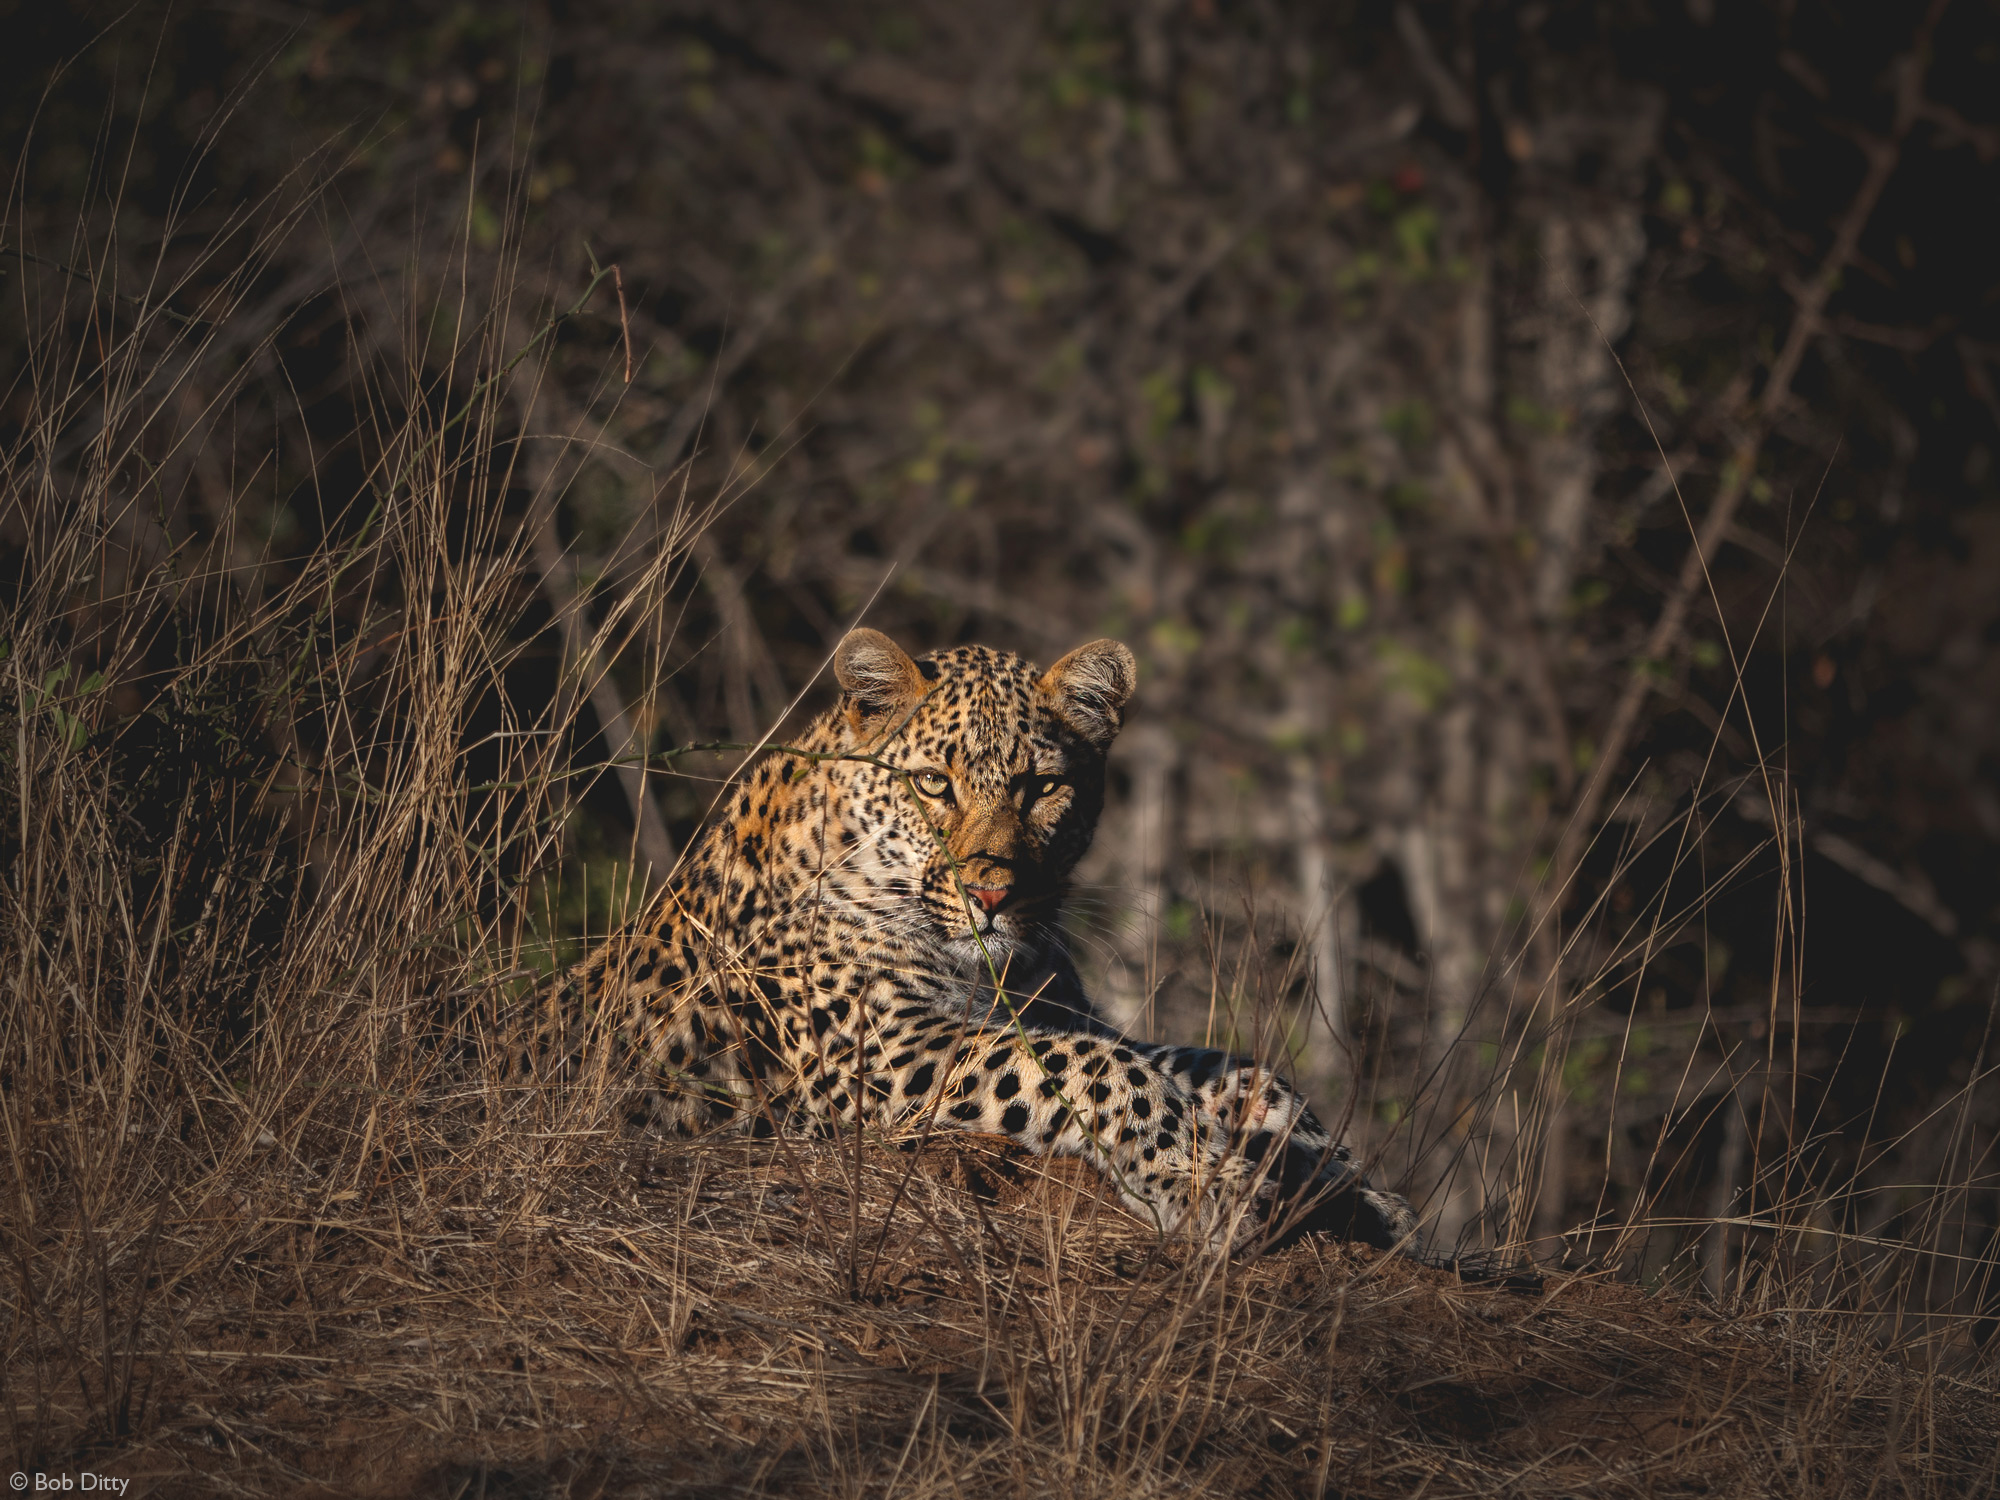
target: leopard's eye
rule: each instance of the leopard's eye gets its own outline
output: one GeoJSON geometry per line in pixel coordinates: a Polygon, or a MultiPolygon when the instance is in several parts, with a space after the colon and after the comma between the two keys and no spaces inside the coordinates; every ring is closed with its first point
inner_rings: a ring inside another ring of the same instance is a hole
{"type": "Polygon", "coordinates": [[[913,778],[919,790],[926,795],[934,798],[943,796],[950,790],[950,780],[944,773],[936,771],[923,771],[915,773],[913,778]]]}
{"type": "Polygon", "coordinates": [[[1037,797],[1050,797],[1065,784],[1058,778],[1046,778],[1040,782],[1037,791],[1037,797]]]}

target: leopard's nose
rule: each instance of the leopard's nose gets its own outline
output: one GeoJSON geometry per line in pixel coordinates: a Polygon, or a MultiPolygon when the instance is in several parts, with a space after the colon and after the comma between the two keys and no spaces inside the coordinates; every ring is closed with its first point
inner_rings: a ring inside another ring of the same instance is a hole
{"type": "Polygon", "coordinates": [[[992,887],[968,884],[965,887],[966,894],[978,903],[990,915],[1006,900],[1011,891],[1006,887],[992,887]]]}

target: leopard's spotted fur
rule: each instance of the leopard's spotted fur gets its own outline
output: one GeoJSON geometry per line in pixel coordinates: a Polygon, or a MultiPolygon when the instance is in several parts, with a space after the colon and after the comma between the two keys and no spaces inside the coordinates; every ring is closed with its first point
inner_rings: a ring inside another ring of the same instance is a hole
{"type": "Polygon", "coordinates": [[[1090,842],[1103,800],[1105,756],[1136,678],[1132,653],[1112,640],[1081,646],[1044,673],[1013,654],[967,646],[912,659],[880,633],[857,629],[835,654],[842,697],[794,746],[763,755],[714,817],[645,918],[571,974],[556,1003],[605,1013],[650,1069],[651,1111],[666,1126],[698,1127],[729,1115],[786,1113],[849,1123],[933,1120],[936,1127],[999,1133],[1034,1151],[1082,1155],[1106,1172],[1130,1208],[1154,1223],[1238,1246],[1266,1237],[1280,1219],[1315,1224],[1386,1246],[1407,1239],[1415,1224],[1404,1201],[1370,1187],[1292,1089],[1269,1072],[1215,1050],[1139,1043],[1115,1034],[1091,1013],[1056,933],[1067,878],[1090,842]]]}

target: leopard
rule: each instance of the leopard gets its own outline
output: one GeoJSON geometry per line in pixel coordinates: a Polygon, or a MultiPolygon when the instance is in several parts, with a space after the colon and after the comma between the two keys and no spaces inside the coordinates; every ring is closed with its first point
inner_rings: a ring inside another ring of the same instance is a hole
{"type": "Polygon", "coordinates": [[[571,1023],[586,1015],[618,1041],[621,1067],[639,1078],[637,1115],[651,1130],[688,1135],[736,1121],[831,1130],[920,1128],[998,1136],[1029,1154],[1080,1157],[1103,1175],[1118,1203],[1163,1235],[1185,1235],[1232,1252],[1277,1245],[1316,1231],[1390,1250],[1410,1244],[1418,1223],[1405,1199],[1376,1187],[1288,1081],[1262,1064],[1214,1047],[1161,1044],[1125,1034],[1091,1004],[1064,937],[1064,904],[1106,802],[1107,756],[1138,682],[1134,653],[1115,639],[1081,644],[1044,670],[1013,652],[964,644],[913,657],[886,634],[857,627],[831,653],[839,697],[798,736],[748,759],[643,915],[553,985],[545,1003],[571,1023]]]}

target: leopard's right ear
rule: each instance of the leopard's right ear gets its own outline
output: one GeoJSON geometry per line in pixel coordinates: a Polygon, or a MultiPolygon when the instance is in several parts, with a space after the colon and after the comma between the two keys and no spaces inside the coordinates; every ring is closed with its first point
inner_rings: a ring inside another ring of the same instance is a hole
{"type": "Polygon", "coordinates": [[[1039,685],[1052,701],[1057,713],[1070,727],[1101,751],[1107,748],[1123,724],[1123,709],[1137,686],[1137,664],[1132,652],[1120,642],[1102,638],[1072,650],[1047,671],[1039,685]]]}
{"type": "Polygon", "coordinates": [[[845,706],[850,725],[860,734],[880,729],[886,715],[902,716],[915,706],[925,692],[926,682],[912,658],[887,636],[869,628],[857,628],[844,637],[834,653],[834,674],[848,698],[845,706]]]}

